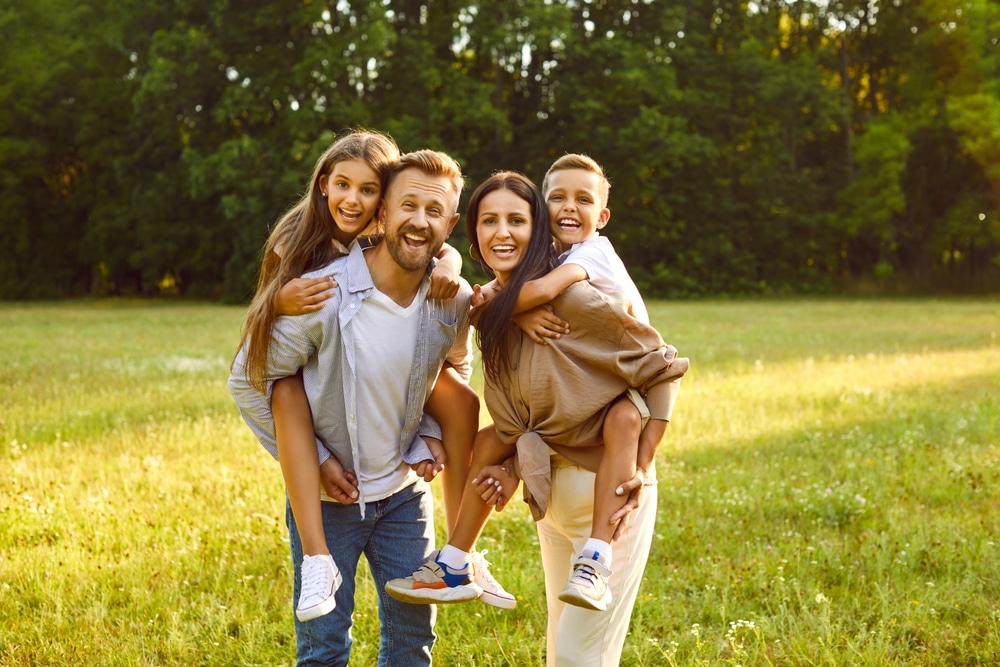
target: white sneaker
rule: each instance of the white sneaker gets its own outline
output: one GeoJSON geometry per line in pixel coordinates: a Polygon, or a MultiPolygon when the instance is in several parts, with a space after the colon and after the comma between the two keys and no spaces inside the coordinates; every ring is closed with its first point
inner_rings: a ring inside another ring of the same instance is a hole
{"type": "Polygon", "coordinates": [[[304,555],[301,571],[301,588],[296,613],[298,620],[305,622],[329,613],[336,607],[335,594],[342,582],[342,576],[333,559],[329,554],[313,556],[304,555]]]}
{"type": "Polygon", "coordinates": [[[611,574],[611,570],[598,561],[578,556],[573,566],[573,573],[558,596],[561,601],[577,606],[597,611],[605,611],[612,600],[612,596],[607,584],[607,579],[611,574]]]}
{"type": "Polygon", "coordinates": [[[489,605],[506,610],[514,609],[516,605],[516,600],[514,596],[506,591],[495,579],[489,571],[490,564],[485,558],[487,551],[475,551],[471,552],[471,561],[474,572],[474,580],[483,590],[479,600],[489,605]]]}

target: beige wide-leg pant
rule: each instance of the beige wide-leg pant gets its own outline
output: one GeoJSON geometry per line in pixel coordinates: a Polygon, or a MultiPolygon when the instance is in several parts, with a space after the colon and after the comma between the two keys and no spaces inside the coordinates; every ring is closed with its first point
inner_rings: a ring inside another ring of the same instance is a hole
{"type": "Polygon", "coordinates": [[[650,549],[656,516],[657,488],[653,468],[642,494],[639,507],[631,513],[626,531],[620,540],[613,544],[612,574],[608,583],[613,597],[611,606],[603,613],[564,604],[557,597],[570,575],[572,562],[591,534],[595,474],[571,463],[559,455],[552,457],[552,482],[550,500],[546,515],[537,525],[545,578],[548,613],[547,636],[547,667],[613,667],[619,664],[632,612],[650,549]]]}

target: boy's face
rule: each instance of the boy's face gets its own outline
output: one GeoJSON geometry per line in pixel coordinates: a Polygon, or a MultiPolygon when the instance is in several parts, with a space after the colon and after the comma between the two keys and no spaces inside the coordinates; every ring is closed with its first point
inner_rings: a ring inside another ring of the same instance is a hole
{"type": "Polygon", "coordinates": [[[610,211],[605,207],[600,195],[600,175],[583,169],[567,169],[554,172],[548,176],[546,198],[550,219],[551,234],[555,237],[558,250],[563,251],[575,244],[590,239],[597,231],[605,226],[610,216],[610,211]]]}

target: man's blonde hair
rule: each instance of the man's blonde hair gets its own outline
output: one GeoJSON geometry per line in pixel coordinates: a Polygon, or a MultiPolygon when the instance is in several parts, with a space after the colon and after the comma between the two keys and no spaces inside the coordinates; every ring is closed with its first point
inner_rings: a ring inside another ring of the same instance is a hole
{"type": "Polygon", "coordinates": [[[457,212],[460,198],[465,183],[461,168],[457,161],[443,152],[424,149],[404,154],[399,159],[390,169],[386,191],[388,191],[397,176],[403,171],[409,168],[414,168],[429,176],[446,178],[450,183],[454,195],[452,215],[457,212]]]}
{"type": "Polygon", "coordinates": [[[566,154],[555,161],[546,173],[542,183],[542,192],[547,194],[549,190],[549,178],[555,172],[565,170],[578,169],[593,173],[599,177],[598,186],[598,194],[602,208],[607,207],[610,188],[610,184],[603,169],[600,164],[590,157],[584,154],[566,154]]]}

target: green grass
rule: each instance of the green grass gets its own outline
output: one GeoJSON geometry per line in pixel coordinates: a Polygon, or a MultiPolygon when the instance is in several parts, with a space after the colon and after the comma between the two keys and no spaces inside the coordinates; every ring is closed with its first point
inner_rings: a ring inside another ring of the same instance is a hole
{"type": "MultiPolygon", "coordinates": [[[[1000,653],[1000,344],[1000,303],[995,300],[651,303],[654,323],[693,363],[659,458],[660,504],[655,540],[623,658],[624,665],[991,665],[1000,653]]],[[[0,665],[280,665],[294,662],[289,562],[280,470],[250,435],[225,390],[228,365],[244,309],[211,305],[111,301],[0,306],[0,665]]],[[[520,597],[516,611],[503,612],[478,604],[440,608],[435,662],[445,665],[541,665],[544,653],[544,598],[535,529],[522,502],[492,519],[483,540],[499,578],[520,597]]],[[[374,665],[378,634],[373,587],[368,579],[359,587],[353,665],[374,665]]]]}

